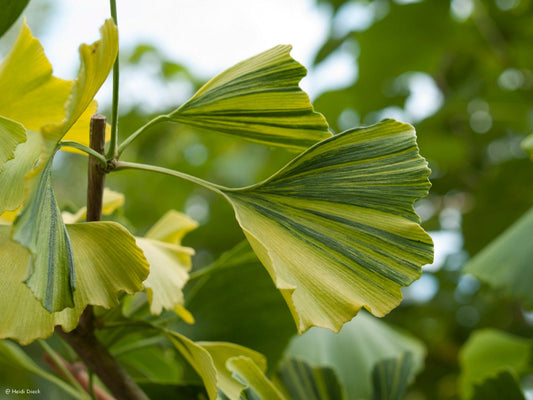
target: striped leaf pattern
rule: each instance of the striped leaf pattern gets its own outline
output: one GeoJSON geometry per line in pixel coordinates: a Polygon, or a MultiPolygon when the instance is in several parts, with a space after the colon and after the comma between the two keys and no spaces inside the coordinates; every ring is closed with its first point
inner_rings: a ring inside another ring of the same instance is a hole
{"type": "Polygon", "coordinates": [[[277,373],[278,377],[292,400],[342,400],[346,398],[344,394],[334,369],[327,367],[312,367],[307,363],[299,359],[291,358],[284,361],[280,366],[277,373]]]}
{"type": "Polygon", "coordinates": [[[67,225],[68,234],[71,240],[75,269],[76,289],[74,293],[74,307],[51,313],[44,308],[24,282],[31,256],[25,248],[15,241],[10,240],[10,226],[0,226],[0,313],[2,320],[0,327],[0,339],[11,338],[24,345],[38,338],[47,338],[53,334],[55,326],[60,325],[66,332],[75,328],[82,313],[89,304],[108,308],[118,305],[120,292],[134,293],[143,289],[142,283],[148,275],[149,267],[141,250],[136,246],[134,237],[122,226],[113,222],[92,222],[67,225]]]}
{"type": "Polygon", "coordinates": [[[374,388],[373,400],[402,400],[406,390],[414,367],[414,362],[413,355],[407,352],[396,358],[382,360],[375,365],[372,376],[374,388]]]}
{"type": "Polygon", "coordinates": [[[401,302],[401,286],[407,286],[421,275],[421,266],[432,261],[433,253],[432,240],[419,225],[419,220],[413,209],[413,202],[427,193],[430,186],[428,179],[429,170],[425,161],[418,153],[414,130],[410,125],[391,120],[386,120],[371,127],[348,131],[321,142],[302,154],[273,176],[260,184],[241,189],[223,190],[233,205],[238,220],[254,250],[284,296],[301,332],[312,326],[325,327],[338,332],[363,306],[377,316],[383,316],[401,302]]]}
{"type": "Polygon", "coordinates": [[[306,69],[290,56],[291,45],[280,45],[239,63],[218,75],[206,84],[188,101],[175,111],[168,115],[171,120],[231,135],[236,135],[244,139],[273,146],[283,147],[296,151],[301,151],[321,140],[331,136],[327,123],[322,115],[314,111],[307,95],[297,84],[306,74],[306,69]]]}
{"type": "Polygon", "coordinates": [[[67,307],[73,307],[73,293],[75,289],[75,278],[74,263],[70,239],[55,198],[51,177],[53,157],[51,157],[43,169],[27,205],[18,216],[14,223],[12,238],[28,249],[32,254],[28,273],[25,282],[46,310],[50,312],[58,312],[67,307]]]}

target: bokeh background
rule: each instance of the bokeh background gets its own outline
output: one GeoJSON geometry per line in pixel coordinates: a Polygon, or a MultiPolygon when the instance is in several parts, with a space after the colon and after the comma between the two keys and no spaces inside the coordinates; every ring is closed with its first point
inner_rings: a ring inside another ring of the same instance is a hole
{"type": "MultiPolygon", "coordinates": [[[[335,133],[355,126],[371,124],[388,117],[412,123],[416,127],[420,151],[432,168],[430,195],[415,206],[436,244],[436,263],[425,268],[422,278],[404,291],[405,302],[384,319],[425,341],[428,351],[425,368],[409,390],[408,400],[458,399],[458,351],[475,329],[492,327],[525,337],[533,337],[533,317],[522,305],[461,272],[465,263],[533,205],[533,167],[519,144],[533,129],[533,1],[529,0],[359,0],[345,1],[337,0],[243,1],[192,0],[139,2],[118,1],[121,48],[121,116],[118,128],[123,139],[156,115],[176,108],[208,79],[234,63],[283,42],[294,44],[293,56],[310,69],[301,86],[310,93],[316,110],[324,114],[335,133]]],[[[184,212],[201,223],[199,228],[187,236],[185,244],[195,248],[194,269],[203,268],[244,239],[228,203],[215,195],[174,178],[124,170],[107,178],[107,186],[126,195],[126,203],[118,219],[136,234],[142,234],[170,208],[184,212]]],[[[209,132],[199,131],[175,124],[158,125],[124,152],[124,159],[176,169],[226,186],[244,186],[263,180],[295,155],[279,150],[273,150],[209,132]]],[[[25,14],[35,35],[40,37],[58,76],[72,79],[77,73],[77,45],[96,39],[98,27],[109,14],[107,0],[66,1],[32,0],[25,14]]],[[[74,212],[85,203],[86,158],[69,154],[57,158],[54,183],[62,208],[74,212]]],[[[111,89],[108,82],[98,96],[101,112],[109,115],[111,89]]],[[[0,42],[0,52],[4,56],[18,29],[16,25],[0,42]]],[[[525,378],[521,383],[526,390],[532,382],[525,378]]]]}

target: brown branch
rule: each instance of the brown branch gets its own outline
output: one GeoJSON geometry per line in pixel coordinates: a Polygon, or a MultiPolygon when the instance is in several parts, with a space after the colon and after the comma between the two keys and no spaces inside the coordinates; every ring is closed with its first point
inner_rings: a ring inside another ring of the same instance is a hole
{"type": "MultiPolygon", "coordinates": [[[[62,364],[69,372],[80,384],[87,393],[91,393],[91,382],[86,367],[83,363],[79,362],[70,363],[59,356],[57,356],[60,360],[62,364]]],[[[110,395],[97,385],[93,384],[92,387],[92,391],[96,400],[115,400],[115,398],[110,395]]],[[[44,354],[44,359],[45,363],[55,370],[56,373],[61,377],[67,379],[63,371],[48,354],[44,354]]]]}
{"type": "MultiPolygon", "coordinates": [[[[103,344],[95,336],[94,318],[92,307],[88,306],[80,318],[78,325],[73,331],[66,333],[58,326],[54,330],[60,336],[74,349],[85,365],[97,375],[101,381],[118,400],[148,400],[148,398],[129,375],[118,363],[103,344]]],[[[99,221],[101,217],[105,172],[101,167],[96,159],[89,157],[89,173],[87,203],[87,221],[99,221]]],[[[91,132],[90,144],[92,148],[102,154],[104,150],[106,120],[104,116],[94,115],[91,120],[91,132]]]]}

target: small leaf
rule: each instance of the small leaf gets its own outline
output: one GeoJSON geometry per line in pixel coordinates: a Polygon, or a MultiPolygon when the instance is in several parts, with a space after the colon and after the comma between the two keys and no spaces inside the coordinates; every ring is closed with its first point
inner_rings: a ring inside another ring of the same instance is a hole
{"type": "Polygon", "coordinates": [[[33,37],[29,28],[24,21],[15,43],[9,53],[0,65],[0,111],[0,115],[20,123],[28,130],[39,131],[43,124],[61,121],[64,117],[65,102],[67,101],[72,82],[60,79],[52,76],[52,67],[45,55],[39,40],[33,37]]]}
{"type": "Polygon", "coordinates": [[[402,400],[407,388],[414,365],[414,360],[412,354],[407,352],[396,358],[382,360],[378,362],[374,368],[372,376],[374,391],[373,400],[402,400]]]}
{"type": "Polygon", "coordinates": [[[226,364],[228,369],[232,371],[234,376],[244,383],[245,383],[248,388],[253,391],[255,396],[262,400],[285,400],[285,398],[273,384],[264,374],[260,367],[251,359],[245,356],[240,356],[229,359],[226,364]]]}
{"type": "Polygon", "coordinates": [[[217,372],[212,358],[207,350],[187,338],[186,337],[175,332],[167,332],[166,336],[176,348],[195,370],[201,378],[203,382],[208,395],[209,400],[215,400],[217,397],[217,372]]]}
{"type": "Polygon", "coordinates": [[[422,265],[432,262],[433,248],[431,237],[418,225],[419,219],[413,209],[414,201],[426,195],[430,185],[428,180],[429,170],[416,145],[414,129],[409,125],[390,120],[386,120],[374,126],[348,131],[321,142],[299,156],[277,173],[262,183],[243,189],[224,189],[225,194],[233,205],[238,221],[257,255],[282,293],[292,312],[299,331],[303,332],[312,326],[326,327],[336,332],[363,307],[381,317],[398,305],[402,298],[400,288],[409,284],[420,276],[422,265]]]}
{"type": "Polygon", "coordinates": [[[465,273],[470,273],[482,281],[487,283],[493,287],[502,290],[509,296],[515,299],[523,300],[528,308],[533,308],[533,293],[531,289],[531,283],[533,279],[533,247],[530,240],[533,236],[533,207],[528,212],[468,262],[463,271],[465,273]]]}
{"type": "Polygon", "coordinates": [[[508,371],[504,371],[493,377],[488,378],[481,383],[474,386],[474,393],[471,400],[499,400],[503,399],[508,400],[526,400],[526,398],[521,390],[517,381],[513,375],[508,371]]]}
{"type": "Polygon", "coordinates": [[[474,385],[480,384],[488,378],[493,376],[502,371],[511,371],[515,374],[519,374],[524,372],[528,369],[531,359],[532,341],[522,338],[500,331],[492,329],[482,329],[474,332],[463,347],[459,355],[459,359],[462,371],[460,377],[460,386],[462,397],[467,400],[472,397],[474,390],[474,385]]]}
{"type": "Polygon", "coordinates": [[[0,15],[0,37],[4,35],[8,30],[15,22],[21,14],[29,2],[31,0],[11,0],[13,1],[2,2],[2,12],[0,15]]]}
{"type": "Polygon", "coordinates": [[[338,379],[334,369],[327,367],[313,367],[304,361],[294,358],[290,358],[283,361],[279,368],[277,375],[281,383],[288,394],[290,399],[297,400],[342,400],[346,398],[338,379]]]}
{"type": "Polygon", "coordinates": [[[4,168],[5,163],[14,157],[17,146],[26,141],[26,131],[22,125],[14,121],[1,117],[0,118],[0,174],[4,168]]]}
{"type": "Polygon", "coordinates": [[[136,238],[137,244],[143,251],[150,266],[150,273],[144,284],[148,297],[151,313],[157,315],[161,313],[163,309],[172,310],[183,305],[183,296],[182,289],[189,277],[188,272],[191,267],[191,256],[195,254],[193,249],[181,246],[181,240],[186,233],[196,228],[198,224],[187,216],[172,210],[164,215],[149,231],[144,238],[136,238]]]}
{"type": "Polygon", "coordinates": [[[50,312],[58,312],[67,307],[73,307],[73,293],[75,289],[75,275],[73,255],[69,235],[63,222],[59,208],[56,201],[51,178],[53,159],[52,156],[43,169],[34,191],[26,206],[18,216],[14,223],[12,237],[32,253],[25,282],[46,310],[50,312]]]}
{"type": "Polygon", "coordinates": [[[187,307],[196,318],[194,326],[180,323],[172,327],[193,340],[226,341],[236,343],[257,350],[267,357],[271,366],[275,367],[290,339],[296,332],[294,322],[281,294],[275,287],[270,277],[245,240],[233,249],[222,255],[201,278],[190,281],[186,288],[185,297],[187,307]]]}
{"type": "Polygon", "coordinates": [[[285,147],[296,151],[300,151],[321,140],[331,136],[326,121],[322,115],[314,111],[306,94],[299,88],[298,83],[306,74],[305,68],[290,56],[291,45],[280,45],[239,63],[218,75],[206,84],[187,102],[169,115],[169,119],[183,123],[236,136],[252,141],[273,146],[285,147]]]}
{"type": "Polygon", "coordinates": [[[217,387],[231,400],[240,400],[242,391],[247,387],[232,376],[232,372],[228,368],[228,362],[238,355],[248,358],[254,364],[258,367],[263,375],[266,370],[266,360],[264,356],[250,349],[230,343],[204,342],[198,342],[196,343],[208,351],[212,359],[217,372],[217,387]]]}
{"type": "MultiPolygon", "coordinates": [[[[108,19],[100,29],[101,40],[95,42],[91,45],[82,44],[79,49],[81,61],[80,71],[78,77],[73,83],[66,109],[66,114],[61,123],[53,123],[45,125],[41,130],[49,153],[54,149],[59,142],[82,115],[90,116],[88,112],[92,115],[95,110],[95,106],[92,110],[90,107],[97,92],[108,76],[112,68],[118,52],[118,33],[117,28],[112,19],[108,19]]],[[[66,137],[70,140],[77,140],[76,134],[66,137]]],[[[87,139],[87,130],[82,136],[87,139]]]]}
{"type": "Polygon", "coordinates": [[[120,225],[112,222],[93,222],[68,225],[67,229],[72,245],[76,282],[76,289],[74,293],[74,307],[55,313],[46,311],[30,290],[23,282],[26,276],[26,269],[31,257],[26,248],[10,239],[10,227],[0,225],[0,309],[2,320],[0,327],[0,338],[12,338],[23,344],[27,344],[38,338],[45,338],[51,336],[56,325],[61,325],[65,331],[70,331],[77,326],[79,318],[88,304],[108,308],[119,304],[119,292],[133,293],[142,289],[142,283],[148,275],[148,265],[141,251],[136,245],[133,236],[120,225]]]}
{"type": "Polygon", "coordinates": [[[368,399],[372,397],[372,372],[376,364],[383,360],[399,357],[406,352],[413,354],[414,360],[413,367],[409,375],[409,382],[413,381],[416,374],[422,370],[424,364],[425,350],[423,343],[417,339],[407,334],[392,328],[382,321],[363,311],[351,321],[344,325],[341,331],[337,334],[325,329],[313,328],[302,335],[294,338],[286,351],[287,355],[300,358],[315,366],[328,366],[334,369],[342,386],[346,391],[347,399],[368,399]]]}

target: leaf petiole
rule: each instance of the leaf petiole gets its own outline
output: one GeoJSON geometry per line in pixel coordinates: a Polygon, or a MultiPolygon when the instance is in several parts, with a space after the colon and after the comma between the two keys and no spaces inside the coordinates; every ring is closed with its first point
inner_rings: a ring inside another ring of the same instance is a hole
{"type": "Polygon", "coordinates": [[[121,155],[128,145],[136,139],[140,135],[153,126],[159,123],[170,120],[170,117],[167,115],[159,115],[141,127],[120,144],[118,148],[117,155],[117,159],[121,155]]]}
{"type": "Polygon", "coordinates": [[[60,147],[70,147],[75,148],[92,156],[99,161],[103,168],[107,168],[107,161],[104,155],[101,154],[92,149],[91,148],[80,143],[75,141],[62,141],[59,143],[60,147]]]}
{"type": "Polygon", "coordinates": [[[179,178],[199,185],[205,188],[215,192],[221,195],[225,196],[223,191],[228,189],[224,187],[204,180],[191,175],[186,174],[182,172],[169,169],[162,167],[144,164],[135,163],[129,162],[117,161],[114,170],[134,169],[155,172],[179,178]]]}
{"type": "MultiPolygon", "coordinates": [[[[113,68],[113,89],[112,100],[111,123],[111,137],[110,144],[107,155],[108,158],[117,158],[118,132],[118,112],[119,90],[119,53],[117,50],[117,54],[113,68]]],[[[118,27],[117,11],[116,4],[116,0],[110,0],[111,15],[116,26],[118,27]]]]}

